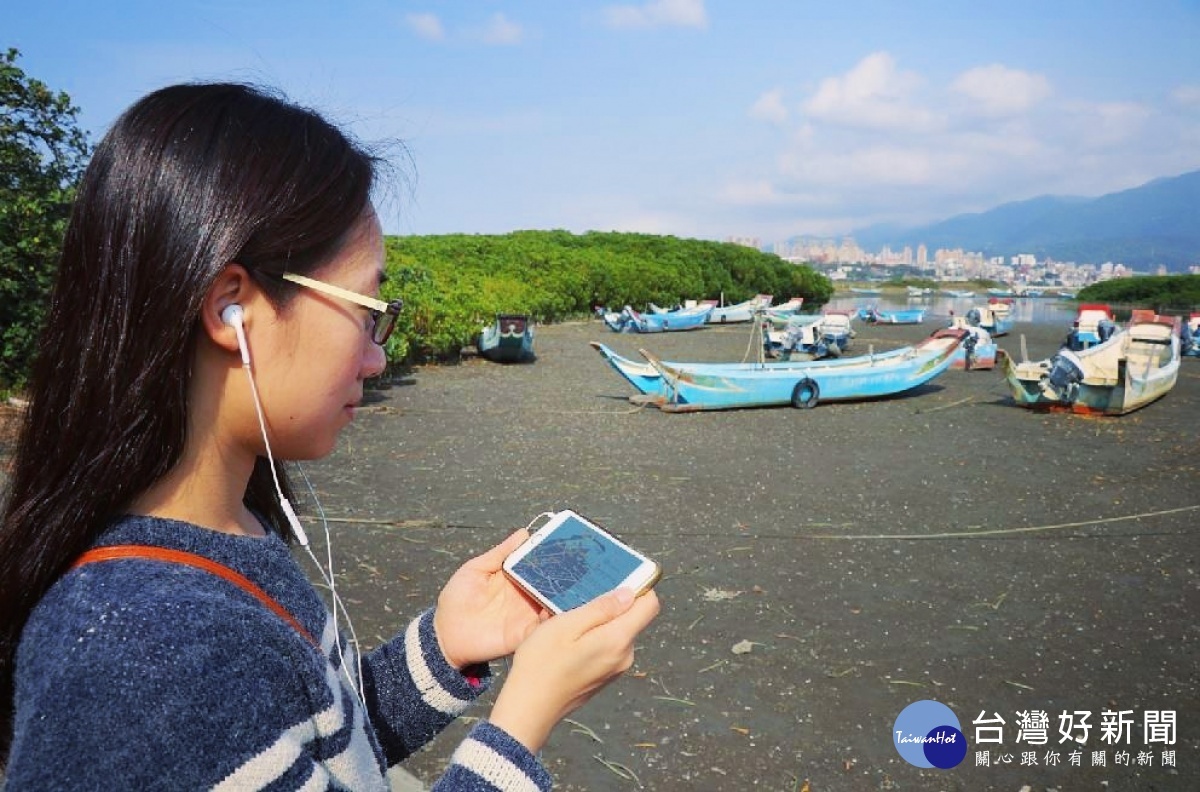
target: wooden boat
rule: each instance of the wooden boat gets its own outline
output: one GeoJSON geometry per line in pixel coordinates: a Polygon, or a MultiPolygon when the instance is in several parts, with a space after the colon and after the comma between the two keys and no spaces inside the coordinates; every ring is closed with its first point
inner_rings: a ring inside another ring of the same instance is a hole
{"type": "Polygon", "coordinates": [[[773,300],[773,295],[760,294],[749,300],[734,305],[714,307],[708,318],[708,323],[719,324],[751,321],[758,310],[769,308],[773,300]]]}
{"type": "Polygon", "coordinates": [[[1181,339],[1181,355],[1200,357],[1200,313],[1192,313],[1181,325],[1180,333],[1181,339]]]}
{"type": "Polygon", "coordinates": [[[855,333],[852,326],[850,313],[846,311],[828,310],[823,314],[820,324],[821,339],[828,345],[836,345],[840,351],[846,352],[855,333]]]}
{"type": "Polygon", "coordinates": [[[680,310],[697,308],[707,306],[718,306],[717,300],[702,300],[686,299],[683,303],[672,308],[667,308],[661,307],[653,303],[648,303],[648,308],[651,313],[668,313],[680,310]]]}
{"type": "Polygon", "coordinates": [[[865,317],[868,322],[874,324],[921,324],[925,318],[926,308],[891,310],[880,310],[876,307],[872,306],[865,317]]]}
{"type": "Polygon", "coordinates": [[[783,331],[794,325],[811,324],[819,322],[823,316],[819,314],[810,314],[790,313],[781,315],[767,309],[760,316],[762,323],[777,331],[783,331]]]}
{"type": "Polygon", "coordinates": [[[1012,298],[991,298],[986,305],[971,307],[966,314],[968,323],[981,328],[993,337],[1003,336],[1009,333],[1014,323],[1012,316],[1012,298]]]}
{"type": "Polygon", "coordinates": [[[498,314],[492,324],[485,327],[476,339],[476,347],[480,355],[488,360],[504,363],[531,361],[535,357],[533,349],[534,337],[533,325],[528,315],[518,314],[498,314]]]}
{"type": "Polygon", "coordinates": [[[1107,340],[1118,330],[1114,313],[1107,304],[1085,303],[1079,306],[1076,318],[1064,344],[1070,351],[1080,351],[1107,340]]]}
{"type": "Polygon", "coordinates": [[[835,343],[827,342],[821,332],[823,317],[818,315],[796,315],[781,326],[777,326],[774,320],[768,317],[764,318],[761,328],[763,336],[763,349],[766,356],[783,360],[800,359],[800,355],[808,355],[813,359],[822,359],[828,357],[840,357],[843,349],[835,343]]]}
{"type": "MultiPolygon", "coordinates": [[[[669,362],[664,364],[674,368],[710,374],[739,373],[754,371],[798,371],[842,365],[861,366],[866,357],[843,357],[823,360],[800,360],[735,363],[669,362]]],[[[603,343],[591,341],[591,346],[596,349],[611,367],[639,392],[630,399],[638,400],[642,397],[654,398],[667,396],[670,392],[661,372],[645,360],[639,361],[623,357],[603,343]]],[[[906,354],[913,347],[903,347],[881,353],[871,353],[868,357],[878,365],[906,354]]]]}
{"type": "Polygon", "coordinates": [[[915,346],[902,348],[886,356],[871,355],[797,364],[761,364],[755,368],[713,370],[692,364],[667,364],[645,350],[638,350],[661,376],[665,394],[646,400],[666,412],[681,412],[773,406],[790,404],[799,408],[811,408],[821,401],[861,400],[890,396],[913,389],[931,380],[946,370],[965,333],[948,328],[946,336],[926,338],[915,346]]]}
{"type": "Polygon", "coordinates": [[[618,314],[605,314],[604,319],[606,325],[615,332],[657,333],[662,332],[691,330],[704,326],[713,308],[710,304],[688,309],[681,309],[664,313],[656,313],[642,314],[627,306],[618,314]]]}
{"type": "Polygon", "coordinates": [[[781,319],[786,320],[798,314],[803,306],[804,297],[793,297],[786,302],[781,304],[764,308],[762,312],[767,316],[773,319],[781,319]]]}
{"type": "MultiPolygon", "coordinates": [[[[962,370],[990,370],[995,367],[998,354],[998,346],[987,331],[978,326],[972,325],[962,316],[957,316],[952,319],[950,327],[965,330],[968,334],[953,357],[951,364],[951,369],[962,370]]],[[[942,332],[941,328],[934,334],[942,332]]]]}
{"type": "Polygon", "coordinates": [[[1179,318],[1158,316],[1151,311],[1134,311],[1127,328],[1117,331],[1106,340],[1082,350],[1061,349],[1050,359],[1039,361],[1006,362],[1005,375],[1015,402],[1020,406],[1035,409],[1067,411],[1083,414],[1123,415],[1163,397],[1176,384],[1180,363],[1179,318]]]}

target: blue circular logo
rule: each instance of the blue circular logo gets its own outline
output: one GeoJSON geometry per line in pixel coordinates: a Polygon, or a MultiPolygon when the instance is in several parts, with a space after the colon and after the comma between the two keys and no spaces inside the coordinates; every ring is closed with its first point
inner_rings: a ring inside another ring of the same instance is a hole
{"type": "Polygon", "coordinates": [[[922,700],[909,705],[897,716],[893,729],[893,739],[896,750],[905,761],[916,767],[947,769],[957,766],[966,757],[967,745],[958,718],[948,706],[932,700],[922,700]]]}

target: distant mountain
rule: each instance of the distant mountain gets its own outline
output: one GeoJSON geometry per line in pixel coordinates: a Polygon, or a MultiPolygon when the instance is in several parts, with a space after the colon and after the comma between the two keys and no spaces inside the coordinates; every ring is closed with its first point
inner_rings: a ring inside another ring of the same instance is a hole
{"type": "Polygon", "coordinates": [[[1010,256],[1022,253],[1081,263],[1120,262],[1142,271],[1163,264],[1173,271],[1184,271],[1191,264],[1200,263],[1200,170],[1174,177],[1157,179],[1139,187],[1094,198],[1047,196],[1002,205],[984,213],[959,215],[924,227],[901,229],[878,226],[860,229],[852,234],[859,246],[867,250],[877,250],[886,245],[894,249],[925,244],[931,252],[939,248],[960,248],[990,256],[1010,256]]]}

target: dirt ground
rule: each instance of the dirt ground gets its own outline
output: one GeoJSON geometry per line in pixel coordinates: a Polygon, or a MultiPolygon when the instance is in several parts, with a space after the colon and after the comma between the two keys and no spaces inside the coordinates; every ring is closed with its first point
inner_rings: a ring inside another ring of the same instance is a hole
{"type": "MultiPolygon", "coordinates": [[[[417,369],[374,394],[332,458],[307,468],[335,530],[337,556],[360,639],[372,646],[429,602],[457,564],[543,512],[571,506],[663,562],[662,613],[643,637],[634,669],[560,726],[542,756],[563,790],[1021,790],[1192,790],[1200,788],[1200,641],[1196,534],[1200,519],[1200,360],[1185,360],[1177,387],[1160,402],[1120,419],[1033,413],[1013,406],[999,371],[947,372],[912,394],[883,401],[672,415],[628,404],[632,389],[586,344],[595,338],[634,358],[639,345],[669,360],[741,360],[751,346],[745,325],[653,336],[616,335],[594,322],[538,327],[536,364],[504,366],[473,358],[457,366],[417,369]],[[965,761],[949,771],[908,765],[893,748],[892,726],[907,704],[932,698],[951,707],[970,746],[965,761]],[[1092,711],[1090,738],[1081,746],[1060,743],[1059,715],[1092,711]],[[1046,744],[1017,743],[1018,713],[1040,712],[1050,719],[1046,744]],[[1102,711],[1130,711],[1133,725],[1120,745],[1100,741],[1102,711]],[[1175,743],[1147,742],[1145,712],[1176,712],[1175,743]],[[994,735],[981,721],[1004,719],[1001,745],[976,742],[994,735]],[[1174,751],[1175,767],[1163,767],[1163,751],[1174,751]],[[1060,764],[1046,766],[1047,751],[1058,751],[1060,764]]],[[[1059,326],[1020,324],[1000,345],[1019,357],[1022,334],[1031,358],[1050,356],[1066,332],[1059,326]]],[[[879,351],[917,340],[933,328],[861,327],[853,352],[879,351]]],[[[434,779],[470,722],[467,718],[406,766],[427,781],[434,779]]]]}
{"type": "MultiPolygon", "coordinates": [[[[586,343],[598,339],[631,357],[640,345],[668,360],[741,360],[751,347],[744,325],[653,336],[617,335],[595,322],[538,327],[536,364],[503,366],[472,358],[460,365],[416,369],[375,392],[330,459],[305,466],[333,529],[340,586],[362,643],[373,647],[428,604],[455,567],[542,512],[571,506],[663,562],[662,612],[639,645],[635,668],[559,727],[542,755],[560,790],[1083,790],[1194,790],[1200,788],[1200,592],[1196,538],[1200,517],[1200,360],[1186,359],[1176,389],[1144,410],[1112,420],[1030,412],[1013,406],[999,371],[947,372],[909,395],[871,402],[671,415],[629,404],[630,387],[586,343]],[[962,764],[950,770],[918,769],[894,750],[892,728],[904,707],[923,698],[941,701],[956,714],[970,747],[962,764]],[[1060,743],[1059,714],[1089,710],[1093,727],[1085,744],[1060,743]],[[1148,743],[1142,728],[1147,712],[1177,714],[1174,743],[1148,743]],[[1101,712],[1129,711],[1133,726],[1119,746],[1101,740],[1101,712]],[[1018,742],[1018,713],[1048,713],[1047,743],[1018,742]],[[973,721],[1004,719],[1001,745],[976,741],[995,733],[973,721]]],[[[1020,323],[1000,346],[1018,357],[1023,334],[1031,357],[1048,357],[1066,334],[1063,327],[1020,323]]],[[[435,778],[472,720],[466,717],[405,766],[429,783],[435,778]]],[[[913,342],[934,328],[860,326],[854,353],[913,342]]]]}

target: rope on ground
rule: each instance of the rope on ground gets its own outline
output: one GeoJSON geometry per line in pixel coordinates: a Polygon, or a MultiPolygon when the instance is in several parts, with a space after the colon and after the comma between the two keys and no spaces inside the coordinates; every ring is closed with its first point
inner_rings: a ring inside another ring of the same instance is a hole
{"type": "Polygon", "coordinates": [[[1200,504],[1186,507],[1105,518],[1099,518],[1074,522],[1015,528],[974,531],[946,532],[930,534],[900,534],[888,535],[884,534],[844,535],[831,534],[823,535],[807,535],[802,538],[825,540],[920,540],[974,538],[1013,535],[1120,522],[1194,511],[1200,509],[1200,504]]]}
{"type": "MultiPolygon", "coordinates": [[[[737,539],[762,539],[840,541],[910,541],[960,539],[974,539],[1044,532],[1166,516],[1200,510],[1200,504],[1184,507],[1056,524],[971,531],[942,532],[929,534],[803,534],[797,535],[741,533],[737,535],[737,539]]],[[[326,521],[333,523],[394,526],[400,528],[456,528],[479,531],[486,530],[511,530],[485,526],[443,523],[435,520],[421,519],[387,519],[344,517],[328,517],[326,521]]],[[[669,534],[673,537],[705,538],[710,539],[728,536],[726,532],[685,532],[669,534]]],[[[653,532],[641,535],[645,537],[664,536],[668,534],[653,532]]]]}
{"type": "Polygon", "coordinates": [[[926,409],[917,408],[914,412],[914,414],[926,414],[936,412],[954,407],[974,400],[975,396],[970,396],[948,404],[926,409]]]}
{"type": "MultiPolygon", "coordinates": [[[[465,409],[408,408],[400,407],[382,406],[374,407],[358,408],[360,412],[373,412],[387,414],[462,414],[465,409]]],[[[539,409],[537,414],[584,415],[608,415],[617,416],[633,414],[649,406],[645,403],[638,403],[625,410],[557,410],[539,409]]],[[[471,414],[511,414],[522,411],[509,409],[491,408],[473,409],[471,414]]]]}

